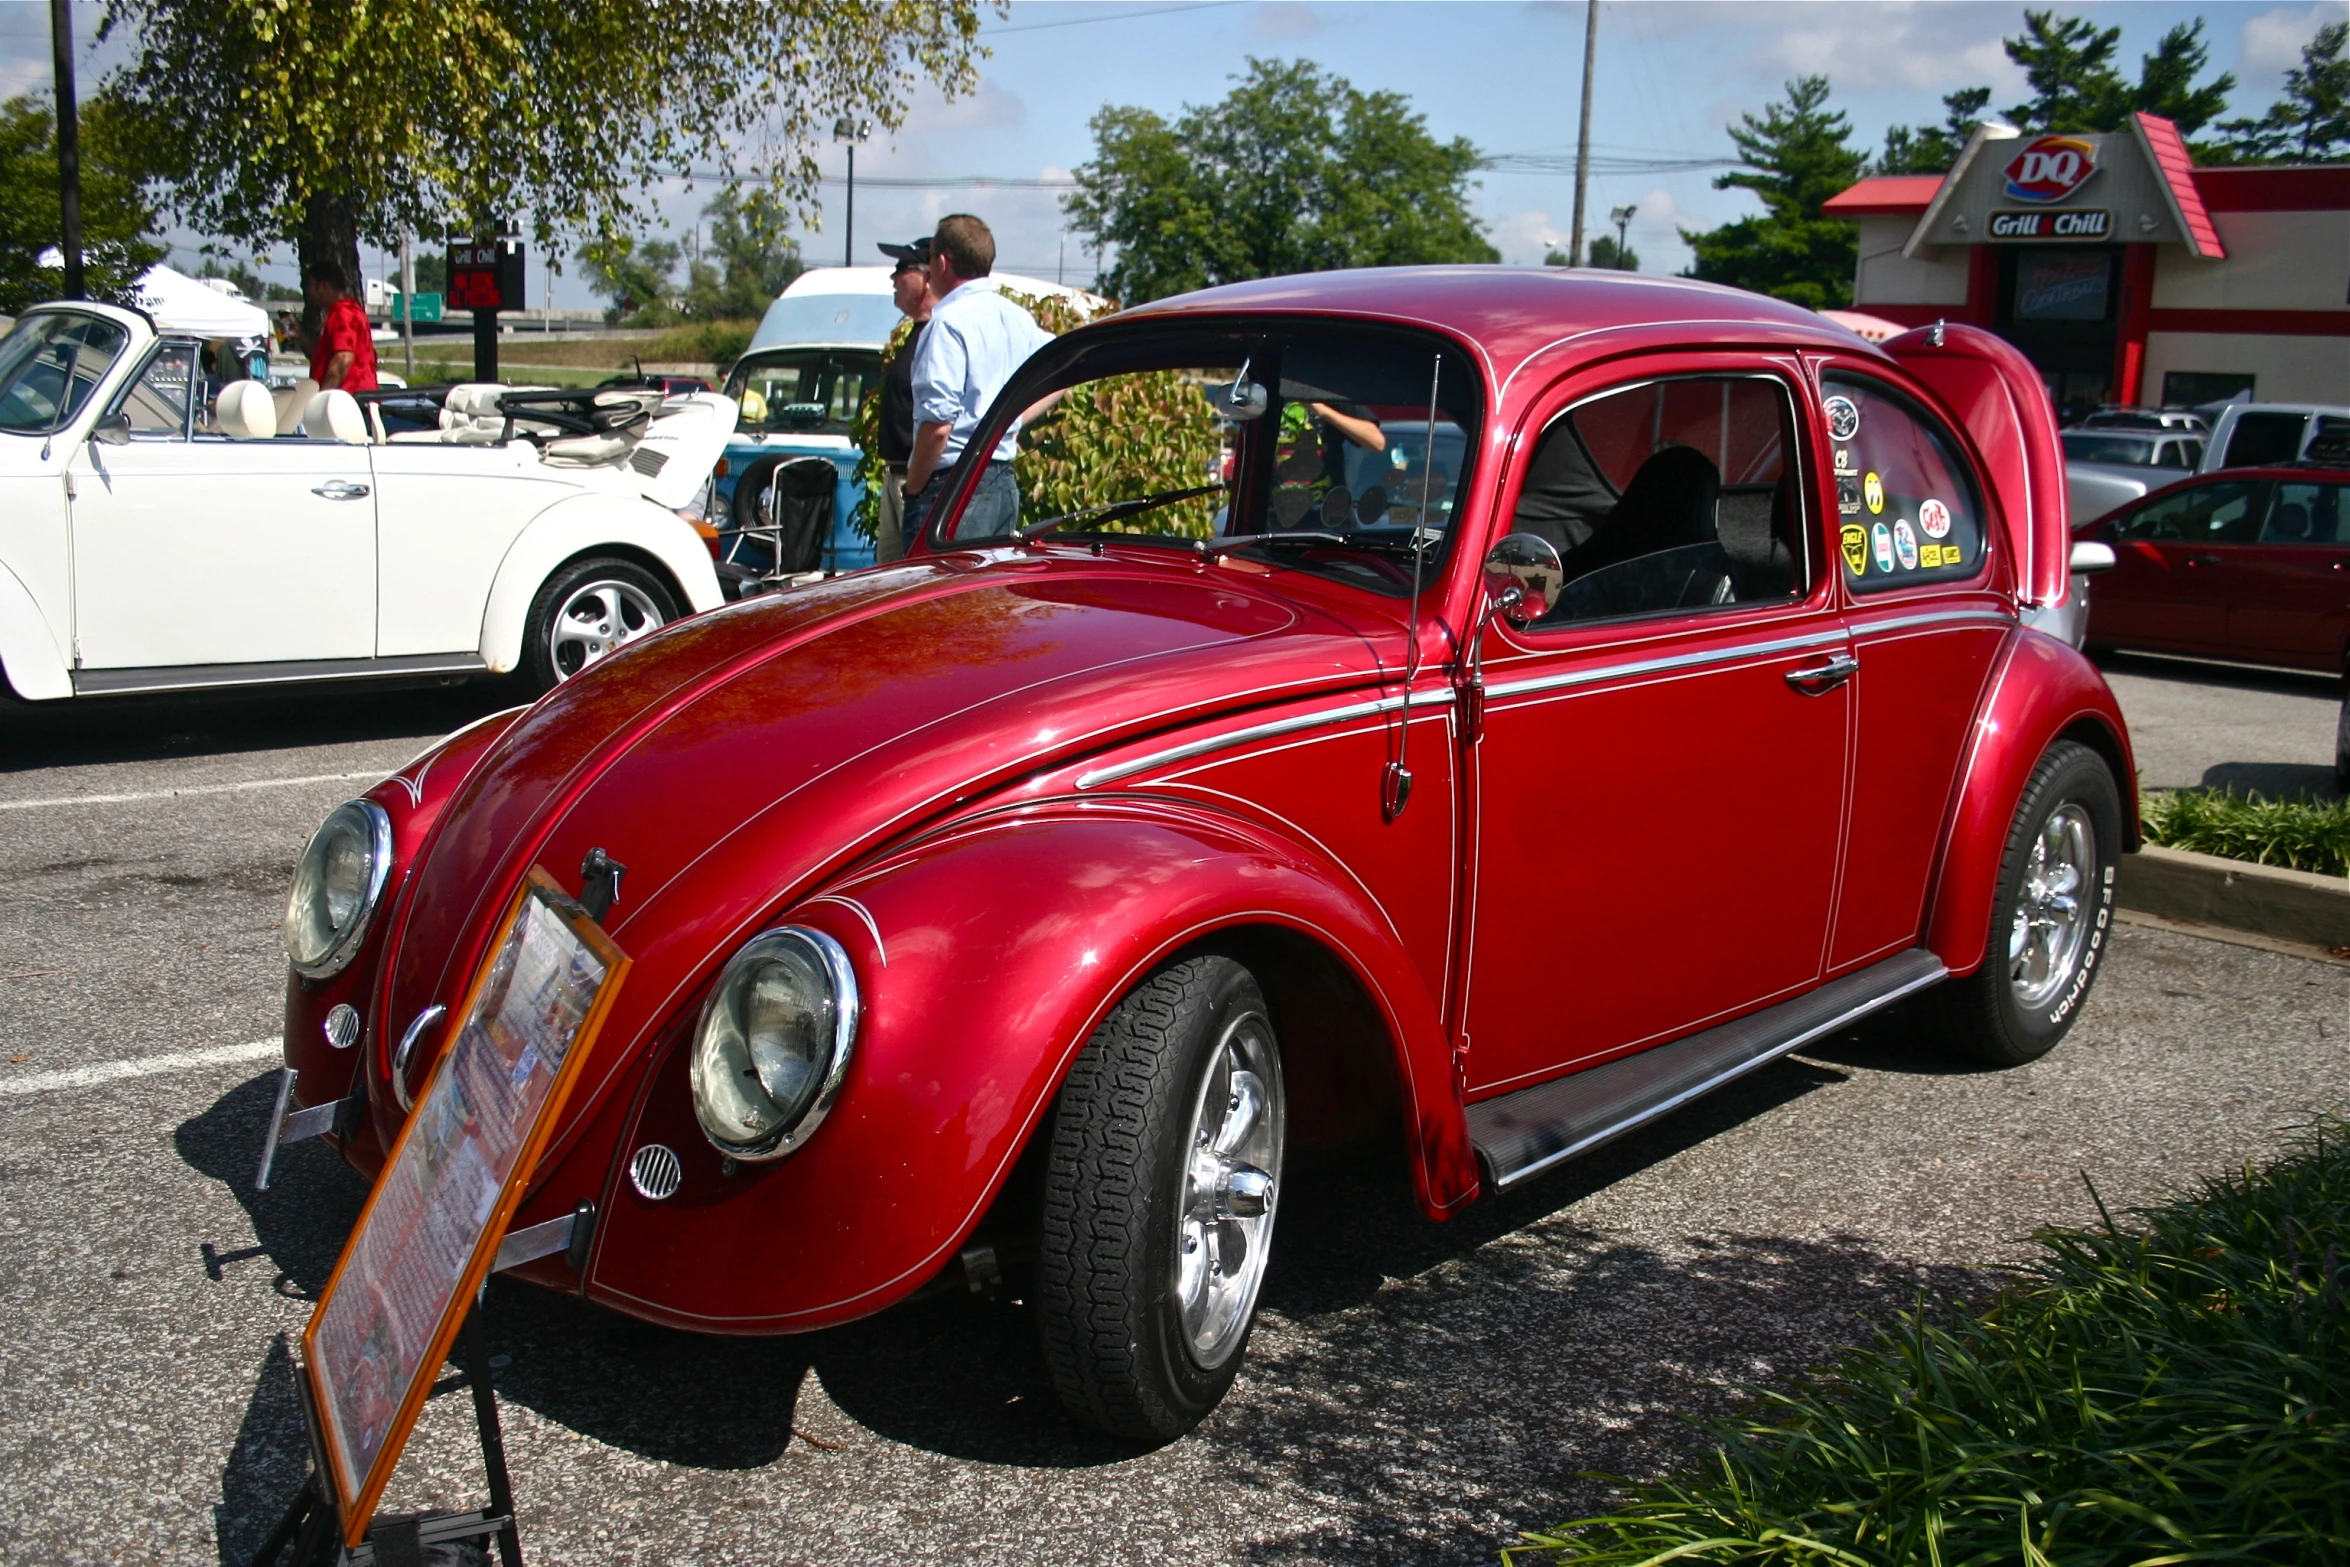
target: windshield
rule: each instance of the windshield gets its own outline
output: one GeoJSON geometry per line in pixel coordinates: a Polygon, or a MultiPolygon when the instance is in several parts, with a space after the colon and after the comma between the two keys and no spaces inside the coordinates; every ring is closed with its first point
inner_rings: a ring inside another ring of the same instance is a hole
{"type": "Polygon", "coordinates": [[[1417,549],[1423,580],[1433,580],[1468,476],[1481,393],[1466,357],[1429,339],[1375,329],[1268,323],[1261,327],[1137,343],[1103,340],[1078,359],[1073,383],[1017,431],[1009,476],[985,476],[935,542],[960,546],[1049,527],[1059,536],[1121,535],[1207,545],[1401,594],[1410,592],[1417,549]]]}
{"type": "Polygon", "coordinates": [[[0,345],[0,431],[44,435],[71,421],[127,342],[127,330],[112,321],[70,312],[42,312],[23,319],[0,345]]]}
{"type": "Polygon", "coordinates": [[[738,403],[738,430],[747,433],[817,433],[846,436],[860,404],[881,375],[878,350],[795,348],[754,353],[739,363],[727,379],[725,392],[738,403]]]}
{"type": "Polygon", "coordinates": [[[2158,466],[2157,442],[2151,439],[2123,434],[2110,434],[2075,430],[2064,432],[2060,436],[2067,460],[2134,466],[2158,466]]]}

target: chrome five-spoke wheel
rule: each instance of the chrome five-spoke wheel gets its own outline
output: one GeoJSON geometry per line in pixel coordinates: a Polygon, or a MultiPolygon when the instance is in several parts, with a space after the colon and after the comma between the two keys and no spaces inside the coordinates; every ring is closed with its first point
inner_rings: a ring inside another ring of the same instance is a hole
{"type": "Polygon", "coordinates": [[[1237,1350],[1261,1284],[1269,1249],[1281,1158],[1283,1120],[1276,1102],[1280,1081],[1270,1025],[1261,1012],[1249,1011],[1232,1020],[1219,1040],[1192,1107],[1185,1144],[1190,1153],[1184,1176],[1183,1209],[1178,1231],[1173,1280],[1187,1349],[1202,1369],[1219,1369],[1237,1350]]]}
{"type": "Polygon", "coordinates": [[[2046,817],[2031,847],[2012,921],[2008,947],[2009,977],[2019,1006],[2028,1011],[2041,1010],[2072,979],[2078,967],[2089,928],[2084,897],[2096,875],[2096,831],[2081,804],[2068,802],[2046,817]]]}

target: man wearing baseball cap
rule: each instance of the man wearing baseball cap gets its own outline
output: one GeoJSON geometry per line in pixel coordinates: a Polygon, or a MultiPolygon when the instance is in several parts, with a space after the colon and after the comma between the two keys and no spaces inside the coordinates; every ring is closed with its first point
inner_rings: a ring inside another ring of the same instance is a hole
{"type": "Polygon", "coordinates": [[[912,372],[915,354],[936,301],[928,278],[932,238],[925,236],[907,244],[881,243],[878,250],[893,259],[892,287],[895,305],[914,325],[885,372],[880,403],[878,449],[887,468],[876,516],[876,559],[883,564],[901,559],[904,553],[903,518],[907,465],[913,454],[915,430],[912,372]]]}

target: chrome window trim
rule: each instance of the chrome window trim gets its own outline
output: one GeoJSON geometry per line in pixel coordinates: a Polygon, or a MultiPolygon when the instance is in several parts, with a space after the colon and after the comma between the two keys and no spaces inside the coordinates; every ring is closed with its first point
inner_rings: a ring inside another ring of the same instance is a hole
{"type": "Polygon", "coordinates": [[[1697,668],[1786,653],[1798,652],[1844,642],[1849,634],[1840,626],[1794,636],[1591,666],[1494,684],[1487,688],[1487,701],[1522,694],[1590,685],[1615,679],[1697,668]]]}
{"type": "MultiPolygon", "coordinates": [[[[1271,721],[1176,745],[1146,756],[1081,773],[1075,780],[1075,787],[1082,790],[1229,747],[1402,709],[1408,699],[1400,695],[1369,700],[1271,721]]],[[[1456,693],[1447,687],[1419,691],[1408,697],[1413,709],[1440,709],[1453,705],[1456,693]]]]}
{"type": "Polygon", "coordinates": [[[391,824],[384,808],[361,796],[343,803],[358,808],[369,823],[371,854],[369,881],[359,912],[348,932],[316,965],[304,965],[289,955],[289,964],[303,977],[315,980],[332,977],[348,967],[363,944],[387,881],[393,848],[391,824]]]}
{"type": "Polygon", "coordinates": [[[828,1116],[842,1089],[853,1058],[861,1017],[861,997],[853,964],[842,944],[822,931],[802,925],[784,925],[764,930],[743,945],[728,961],[704,1001],[696,1026],[692,1048],[698,1052],[702,1035],[736,965],[758,945],[777,937],[800,941],[816,954],[835,993],[835,1022],[829,1057],[819,1091],[800,1120],[759,1145],[727,1144],[709,1131],[696,1104],[696,1124],[708,1142],[726,1157],[746,1162],[767,1162],[782,1159],[803,1145],[828,1116]]]}
{"type": "Polygon", "coordinates": [[[1852,625],[1852,635],[1860,637],[1930,625],[1980,622],[2010,627],[2018,625],[2018,618],[2009,612],[1991,608],[1974,608],[1917,614],[1877,621],[1865,621],[1852,625]]]}

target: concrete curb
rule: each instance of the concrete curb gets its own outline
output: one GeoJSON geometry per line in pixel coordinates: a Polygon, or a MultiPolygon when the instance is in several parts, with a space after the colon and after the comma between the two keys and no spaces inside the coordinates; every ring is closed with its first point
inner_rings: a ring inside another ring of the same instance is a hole
{"type": "Polygon", "coordinates": [[[2123,908],[2172,919],[2253,932],[2291,942],[2327,948],[2350,946],[2350,878],[2332,877],[2151,845],[2122,859],[2116,899],[2123,908]]]}

